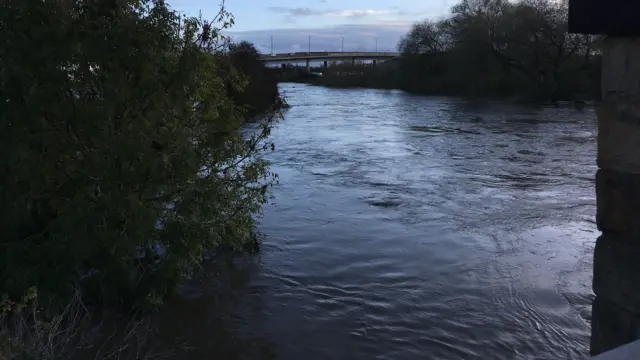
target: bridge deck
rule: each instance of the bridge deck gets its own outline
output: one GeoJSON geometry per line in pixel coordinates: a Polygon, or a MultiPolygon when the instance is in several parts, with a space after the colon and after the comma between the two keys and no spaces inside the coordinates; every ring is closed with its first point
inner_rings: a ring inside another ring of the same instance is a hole
{"type": "Polygon", "coordinates": [[[355,58],[360,59],[389,59],[400,56],[400,54],[396,52],[313,52],[309,53],[290,53],[280,54],[262,55],[261,60],[266,62],[287,61],[323,60],[328,60],[351,59],[355,58]]]}

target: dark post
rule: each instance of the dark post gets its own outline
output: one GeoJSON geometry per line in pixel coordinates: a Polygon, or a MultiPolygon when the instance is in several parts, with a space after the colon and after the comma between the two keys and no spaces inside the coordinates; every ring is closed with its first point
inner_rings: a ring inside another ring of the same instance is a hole
{"type": "Polygon", "coordinates": [[[569,31],[575,33],[598,34],[607,36],[602,40],[602,102],[597,110],[598,122],[598,146],[596,184],[597,211],[596,220],[598,228],[602,233],[596,241],[594,254],[593,290],[596,295],[592,308],[591,354],[595,355],[640,338],[640,18],[640,2],[617,0],[569,0],[569,31]]]}
{"type": "Polygon", "coordinates": [[[324,64],[324,68],[327,68],[328,66],[328,61],[325,60],[323,66],[324,64]]]}
{"type": "Polygon", "coordinates": [[[640,2],[636,1],[622,0],[569,0],[569,15],[568,22],[569,32],[576,33],[604,35],[609,36],[630,36],[635,37],[640,36],[640,2]]]}

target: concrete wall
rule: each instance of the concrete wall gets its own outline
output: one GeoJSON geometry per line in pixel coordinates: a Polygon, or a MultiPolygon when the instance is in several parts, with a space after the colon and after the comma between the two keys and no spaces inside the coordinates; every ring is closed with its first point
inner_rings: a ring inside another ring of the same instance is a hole
{"type": "Polygon", "coordinates": [[[617,348],[601,354],[591,359],[593,360],[638,360],[640,357],[640,340],[634,342],[617,348]]]}

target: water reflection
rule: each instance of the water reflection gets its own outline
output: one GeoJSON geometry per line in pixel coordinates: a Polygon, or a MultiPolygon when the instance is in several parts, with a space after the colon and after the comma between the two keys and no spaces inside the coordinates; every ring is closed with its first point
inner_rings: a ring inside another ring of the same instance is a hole
{"type": "Polygon", "coordinates": [[[188,358],[367,359],[377,358],[402,359],[444,358],[536,359],[581,358],[588,353],[591,268],[593,244],[595,239],[593,177],[595,170],[595,118],[590,110],[526,107],[494,102],[480,104],[445,98],[425,98],[394,91],[330,89],[300,85],[285,85],[291,107],[273,134],[277,152],[267,155],[281,179],[272,204],[267,207],[259,229],[266,235],[261,255],[237,259],[243,266],[222,269],[190,286],[194,294],[173,305],[175,313],[167,316],[165,339],[188,339],[196,348],[188,358]],[[230,284],[221,287],[220,278],[230,284]]]}
{"type": "Polygon", "coordinates": [[[273,346],[268,340],[255,332],[256,327],[265,316],[264,299],[268,289],[253,281],[255,276],[259,271],[259,256],[237,256],[223,255],[205,266],[197,277],[184,286],[178,299],[172,300],[164,310],[154,318],[154,328],[159,329],[153,342],[156,346],[154,352],[162,354],[170,354],[169,359],[272,359],[276,358],[273,346]]]}

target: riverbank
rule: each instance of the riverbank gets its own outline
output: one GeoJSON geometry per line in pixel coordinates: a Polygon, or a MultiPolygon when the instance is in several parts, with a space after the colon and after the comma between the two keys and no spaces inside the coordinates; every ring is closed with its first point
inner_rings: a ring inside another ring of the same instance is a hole
{"type": "Polygon", "coordinates": [[[0,83],[0,117],[4,118],[1,167],[5,173],[0,184],[0,202],[8,204],[7,216],[0,218],[0,340],[0,359],[140,359],[144,354],[135,345],[154,329],[142,325],[149,315],[174,298],[211,255],[227,251],[252,252],[257,251],[256,220],[276,179],[262,155],[274,148],[267,138],[284,105],[274,75],[260,62],[258,52],[251,43],[230,43],[217,34],[233,22],[223,9],[212,24],[199,18],[180,16],[161,1],[150,7],[136,1],[110,4],[108,8],[76,2],[40,2],[4,6],[0,22],[7,25],[3,79],[0,83]],[[36,43],[24,39],[21,28],[44,34],[36,43]],[[245,132],[249,118],[262,120],[249,135],[245,132]],[[220,22],[221,30],[211,26],[220,22]]]}
{"type": "Polygon", "coordinates": [[[323,76],[312,77],[308,76],[301,77],[289,76],[279,78],[279,83],[298,83],[337,89],[368,89],[391,90],[400,90],[412,95],[435,96],[448,96],[477,101],[504,101],[523,104],[556,104],[569,103],[577,106],[592,105],[600,100],[599,94],[583,94],[578,93],[554,99],[546,96],[538,96],[521,92],[505,93],[484,92],[480,93],[473,91],[456,91],[452,89],[432,87],[427,89],[418,90],[407,87],[400,82],[398,73],[394,71],[387,71],[377,72],[377,70],[360,68],[350,71],[340,71],[341,75],[336,75],[333,70],[319,69],[315,71],[321,72],[324,70],[323,76]]]}

